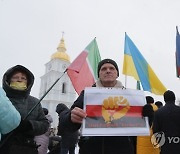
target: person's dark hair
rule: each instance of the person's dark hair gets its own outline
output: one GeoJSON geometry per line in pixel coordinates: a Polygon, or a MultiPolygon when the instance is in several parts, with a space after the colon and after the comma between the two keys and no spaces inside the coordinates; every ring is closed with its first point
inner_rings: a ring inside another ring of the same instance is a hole
{"type": "Polygon", "coordinates": [[[47,108],[43,108],[44,114],[47,115],[48,115],[49,112],[47,108]]]}
{"type": "Polygon", "coordinates": [[[146,96],[146,100],[147,104],[153,104],[154,102],[154,98],[150,96],[146,96]]]}
{"type": "Polygon", "coordinates": [[[166,103],[169,102],[173,102],[174,103],[176,99],[175,95],[173,91],[168,90],[164,93],[163,97],[164,95],[164,100],[166,103]]]}
{"type": "Polygon", "coordinates": [[[111,59],[105,59],[101,61],[100,61],[98,65],[98,73],[97,71],[98,75],[99,78],[99,72],[103,64],[104,65],[106,63],[110,63],[111,64],[116,68],[117,72],[117,76],[119,76],[119,71],[117,63],[113,60],[111,59]]]}
{"type": "Polygon", "coordinates": [[[156,101],[155,104],[158,108],[162,107],[163,105],[164,104],[160,101],[156,101]]]}

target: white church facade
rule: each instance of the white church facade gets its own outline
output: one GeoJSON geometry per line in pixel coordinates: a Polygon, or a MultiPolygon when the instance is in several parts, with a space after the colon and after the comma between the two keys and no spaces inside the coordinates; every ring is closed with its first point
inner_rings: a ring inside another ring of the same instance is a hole
{"type": "Polygon", "coordinates": [[[55,82],[57,79],[58,81],[41,101],[42,106],[48,109],[49,110],[49,114],[52,116],[53,120],[52,127],[56,129],[58,124],[58,115],[55,110],[56,110],[56,106],[60,103],[62,103],[70,107],[76,99],[77,95],[70,80],[70,79],[65,71],[66,69],[70,64],[70,60],[69,56],[66,52],[66,48],[64,43],[64,39],[63,36],[57,48],[57,50],[53,55],[52,53],[51,60],[47,63],[45,65],[45,73],[41,78],[41,82],[40,89],[39,98],[42,98],[43,96],[55,82]]]}

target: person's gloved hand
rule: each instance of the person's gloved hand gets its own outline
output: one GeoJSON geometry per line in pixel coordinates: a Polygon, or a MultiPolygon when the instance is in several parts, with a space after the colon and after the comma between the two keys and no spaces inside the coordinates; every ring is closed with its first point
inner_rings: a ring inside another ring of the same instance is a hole
{"type": "Polygon", "coordinates": [[[102,115],[106,123],[110,123],[114,120],[120,119],[121,117],[125,116],[128,111],[130,108],[128,100],[124,98],[121,96],[119,97],[108,97],[108,99],[104,99],[102,107],[102,115]]]}
{"type": "Polygon", "coordinates": [[[21,120],[20,124],[19,125],[16,129],[16,132],[26,132],[30,130],[32,130],[32,126],[29,120],[21,120]]]}

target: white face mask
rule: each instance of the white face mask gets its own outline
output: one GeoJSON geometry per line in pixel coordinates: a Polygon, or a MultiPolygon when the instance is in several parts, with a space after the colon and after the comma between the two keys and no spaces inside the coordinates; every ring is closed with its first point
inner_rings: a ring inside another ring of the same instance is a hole
{"type": "Polygon", "coordinates": [[[11,82],[10,85],[11,88],[19,90],[26,90],[27,88],[27,84],[24,82],[11,82]]]}

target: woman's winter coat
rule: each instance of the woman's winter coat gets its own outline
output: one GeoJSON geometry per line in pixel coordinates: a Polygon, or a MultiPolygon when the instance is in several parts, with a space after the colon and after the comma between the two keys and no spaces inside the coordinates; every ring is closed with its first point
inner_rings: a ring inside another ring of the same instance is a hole
{"type": "MultiPolygon", "coordinates": [[[[19,112],[21,116],[21,119],[27,118],[26,119],[25,121],[23,120],[22,122],[27,122],[32,127],[28,128],[29,130],[21,132],[17,131],[15,131],[9,140],[4,144],[3,148],[0,149],[0,153],[7,154],[8,154],[8,151],[12,144],[13,145],[18,144],[23,147],[26,146],[22,143],[33,143],[29,146],[34,146],[36,145],[32,142],[34,141],[34,136],[39,135],[40,135],[46,132],[49,126],[48,120],[46,118],[43,111],[42,107],[40,103],[37,105],[37,104],[39,101],[38,99],[30,95],[30,92],[34,82],[34,77],[32,73],[26,68],[25,67],[20,65],[17,65],[7,70],[3,77],[3,88],[6,92],[7,96],[15,107],[19,112]],[[14,89],[9,86],[10,80],[10,79],[15,71],[20,71],[25,73],[27,76],[27,89],[22,91],[23,90],[18,90],[14,89]],[[37,106],[32,110],[31,110],[36,104],[37,106]],[[5,149],[4,151],[2,150],[5,149]]],[[[16,153],[16,151],[13,152],[16,153]]],[[[22,153],[17,153],[20,154],[22,153]]]]}

